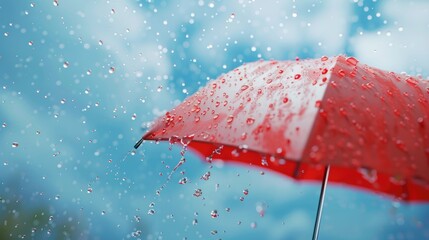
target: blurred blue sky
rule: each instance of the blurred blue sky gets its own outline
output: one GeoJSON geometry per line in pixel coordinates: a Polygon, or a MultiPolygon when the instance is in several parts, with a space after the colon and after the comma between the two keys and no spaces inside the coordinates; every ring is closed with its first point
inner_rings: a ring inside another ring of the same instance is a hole
{"type": "MultiPolygon", "coordinates": [[[[154,0],[90,1],[2,1],[0,5],[0,189],[0,224],[17,229],[10,234],[10,239],[16,239],[20,234],[35,239],[60,238],[104,239],[310,239],[319,193],[319,183],[298,183],[274,173],[227,164],[218,164],[211,169],[190,152],[186,153],[187,162],[175,174],[159,196],[154,192],[166,182],[168,174],[180,159],[180,148],[174,147],[170,151],[168,143],[144,143],[137,153],[124,158],[152,121],[196,91],[208,81],[244,63],[261,59],[277,59],[282,60],[347,54],[355,56],[362,62],[387,70],[421,76],[428,80],[429,32],[429,1],[334,1],[269,1],[247,0],[221,1],[158,1],[154,0]],[[35,224],[33,209],[41,209],[42,214],[53,217],[45,224],[35,224]],[[19,220],[19,228],[2,218],[9,215],[19,220]],[[65,234],[64,224],[73,225],[75,235],[65,234]],[[192,196],[196,188],[202,189],[204,195],[199,198],[192,196]],[[205,182],[199,177],[209,170],[211,179],[205,182]],[[209,213],[216,208],[220,216],[213,220],[209,213]],[[188,177],[188,184],[177,184],[182,177],[188,177]],[[243,196],[243,189],[249,189],[249,195],[243,196]],[[156,210],[153,215],[147,214],[150,209],[156,210]],[[262,208],[265,212],[264,217],[259,216],[262,208]]],[[[320,239],[429,239],[429,204],[408,205],[396,202],[382,196],[345,187],[329,185],[323,218],[320,239]]]]}

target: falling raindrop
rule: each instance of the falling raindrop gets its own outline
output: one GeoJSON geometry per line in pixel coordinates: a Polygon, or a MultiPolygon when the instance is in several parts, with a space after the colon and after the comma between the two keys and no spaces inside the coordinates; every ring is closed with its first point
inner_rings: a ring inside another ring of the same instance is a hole
{"type": "Polygon", "coordinates": [[[257,225],[256,222],[251,222],[250,225],[251,228],[254,229],[258,226],[257,225]]]}
{"type": "Polygon", "coordinates": [[[193,192],[193,196],[198,197],[200,197],[202,194],[202,190],[200,189],[195,189],[194,194],[193,192]]]}
{"type": "Polygon", "coordinates": [[[188,181],[189,180],[185,177],[179,180],[179,184],[183,184],[182,185],[187,183],[188,181]]]}
{"type": "Polygon", "coordinates": [[[209,171],[205,173],[201,176],[201,179],[206,181],[209,180],[210,176],[211,175],[209,171]]]}
{"type": "Polygon", "coordinates": [[[218,210],[212,210],[210,215],[211,215],[212,218],[217,218],[219,215],[217,211],[218,210]]]}

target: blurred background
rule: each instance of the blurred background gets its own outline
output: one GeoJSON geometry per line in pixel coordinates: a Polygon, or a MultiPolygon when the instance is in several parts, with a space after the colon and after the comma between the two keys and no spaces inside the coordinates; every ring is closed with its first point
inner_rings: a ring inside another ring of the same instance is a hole
{"type": "MultiPolygon", "coordinates": [[[[272,172],[228,164],[217,164],[211,169],[191,152],[185,152],[186,162],[167,181],[168,175],[181,158],[181,148],[164,143],[145,142],[137,151],[131,152],[134,144],[145,132],[152,121],[196,91],[210,80],[243,64],[261,59],[291,60],[343,54],[354,56],[362,62],[385,70],[417,75],[427,80],[429,75],[429,1],[333,0],[316,1],[240,0],[223,1],[207,0],[182,1],[96,0],[62,0],[32,1],[0,1],[0,239],[298,239],[310,239],[320,190],[320,183],[297,182],[272,172]],[[201,178],[208,170],[211,174],[209,181],[201,178]],[[201,197],[194,196],[195,189],[202,189],[201,197]],[[211,218],[212,210],[217,210],[218,217],[211,218]]],[[[319,239],[429,239],[429,204],[405,204],[384,196],[336,185],[329,185],[319,239]]]]}

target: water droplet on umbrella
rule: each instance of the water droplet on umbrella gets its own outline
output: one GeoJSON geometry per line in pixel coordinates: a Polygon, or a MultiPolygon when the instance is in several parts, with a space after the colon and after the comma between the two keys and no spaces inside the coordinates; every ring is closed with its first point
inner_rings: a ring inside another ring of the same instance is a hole
{"type": "Polygon", "coordinates": [[[241,87],[241,91],[244,91],[250,87],[247,85],[242,85],[241,87]]]}
{"type": "Polygon", "coordinates": [[[63,68],[68,68],[69,66],[69,62],[65,61],[63,64],[63,68]]]}
{"type": "Polygon", "coordinates": [[[284,102],[282,103],[286,103],[290,100],[286,97],[284,97],[282,101],[284,102]]]}
{"type": "Polygon", "coordinates": [[[108,72],[111,74],[113,74],[115,72],[115,68],[114,67],[110,67],[108,72]]]}
{"type": "Polygon", "coordinates": [[[246,123],[248,124],[246,125],[250,125],[254,124],[255,120],[254,118],[247,118],[246,123]]]}
{"type": "Polygon", "coordinates": [[[243,192],[244,195],[248,195],[249,192],[248,189],[244,189],[243,192]]]}
{"type": "Polygon", "coordinates": [[[322,74],[326,74],[328,71],[329,70],[325,68],[323,69],[322,70],[322,74]]]}
{"type": "Polygon", "coordinates": [[[226,208],[225,209],[226,212],[230,212],[231,209],[228,207],[226,208]]]}
{"type": "Polygon", "coordinates": [[[294,78],[295,80],[299,80],[301,78],[301,74],[295,74],[294,78]]]}
{"type": "Polygon", "coordinates": [[[345,71],[342,69],[341,68],[338,72],[338,74],[342,77],[346,76],[345,75],[345,71]]]}
{"type": "Polygon", "coordinates": [[[417,80],[410,77],[405,80],[408,84],[409,84],[413,86],[415,86],[419,83],[418,82],[417,80]]]}
{"type": "Polygon", "coordinates": [[[90,93],[90,89],[85,89],[84,92],[85,94],[89,94],[90,93]]]}
{"type": "Polygon", "coordinates": [[[33,41],[29,41],[28,44],[29,46],[33,46],[33,41]]]}
{"type": "Polygon", "coordinates": [[[194,134],[190,134],[192,135],[188,135],[181,138],[181,144],[184,146],[190,145],[189,144],[194,138],[194,134]]]}
{"type": "Polygon", "coordinates": [[[328,59],[328,57],[326,56],[322,56],[321,59],[321,61],[327,61],[328,59]]]}
{"type": "Polygon", "coordinates": [[[92,193],[93,192],[93,188],[89,187],[87,189],[87,193],[92,193]]]}
{"type": "Polygon", "coordinates": [[[217,210],[212,210],[210,214],[212,218],[217,218],[219,216],[217,210]]]}
{"type": "Polygon", "coordinates": [[[30,7],[33,7],[31,8],[35,7],[35,3],[30,3],[30,7]]]}
{"type": "Polygon", "coordinates": [[[213,235],[215,235],[219,232],[216,230],[212,230],[211,233],[213,235]]]}
{"type": "Polygon", "coordinates": [[[131,120],[136,120],[137,116],[135,112],[131,117],[131,120]]]}
{"type": "Polygon", "coordinates": [[[155,210],[153,209],[149,209],[148,211],[148,215],[154,215],[155,214],[155,210]]]}
{"type": "Polygon", "coordinates": [[[54,0],[53,3],[54,6],[59,6],[59,1],[58,0],[54,0]]]}
{"type": "Polygon", "coordinates": [[[57,200],[61,199],[60,198],[59,194],[58,196],[57,194],[54,199],[57,200]]]}
{"type": "Polygon", "coordinates": [[[371,183],[375,183],[377,179],[377,171],[373,169],[362,167],[358,169],[358,171],[362,176],[364,179],[371,183]]]}
{"type": "Polygon", "coordinates": [[[355,58],[353,57],[348,57],[346,60],[347,63],[353,66],[356,66],[359,61],[355,58]]]}
{"type": "Polygon", "coordinates": [[[6,123],[2,123],[2,127],[5,128],[7,127],[7,124],[6,123]]]}
{"type": "Polygon", "coordinates": [[[202,194],[202,190],[200,189],[195,189],[194,194],[193,192],[193,196],[198,197],[200,197],[202,194]]]}
{"type": "Polygon", "coordinates": [[[244,201],[244,197],[240,197],[239,199],[240,201],[244,201]]]}
{"type": "Polygon", "coordinates": [[[61,105],[62,104],[65,104],[66,100],[66,98],[65,100],[64,98],[60,100],[61,105]]]}
{"type": "Polygon", "coordinates": [[[197,219],[193,219],[192,224],[193,225],[197,225],[198,224],[198,220],[197,219]]]}
{"type": "Polygon", "coordinates": [[[230,115],[231,116],[228,116],[226,121],[228,122],[226,123],[232,123],[234,119],[234,116],[230,115]]]}
{"type": "Polygon", "coordinates": [[[91,75],[92,72],[89,68],[86,72],[87,75],[91,75]]]}
{"type": "Polygon", "coordinates": [[[19,145],[19,143],[17,142],[13,142],[12,145],[13,148],[17,148],[19,145]]]}

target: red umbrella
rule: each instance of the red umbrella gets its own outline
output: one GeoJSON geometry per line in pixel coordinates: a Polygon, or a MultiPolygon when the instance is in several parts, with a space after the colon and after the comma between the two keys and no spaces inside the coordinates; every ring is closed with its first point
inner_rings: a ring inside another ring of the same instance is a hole
{"type": "Polygon", "coordinates": [[[388,72],[362,64],[352,57],[336,56],[338,57],[293,61],[260,61],[244,65],[216,79],[160,118],[135,146],[137,148],[144,139],[179,141],[206,157],[264,167],[299,180],[323,180],[313,239],[317,238],[325,189],[328,176],[330,181],[389,195],[404,201],[429,201],[429,81],[405,75],[388,72]],[[221,146],[222,150],[212,153],[221,146]]]}

